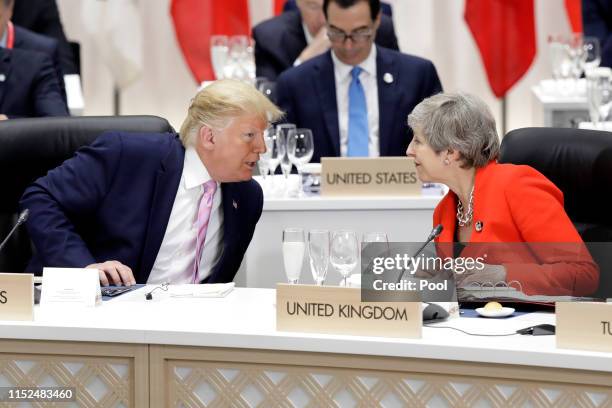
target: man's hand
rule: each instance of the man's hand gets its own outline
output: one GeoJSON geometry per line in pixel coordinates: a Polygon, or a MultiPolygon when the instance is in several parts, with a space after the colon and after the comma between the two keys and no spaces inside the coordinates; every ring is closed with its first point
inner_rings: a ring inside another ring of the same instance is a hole
{"type": "Polygon", "coordinates": [[[107,262],[88,265],[86,268],[94,268],[99,270],[100,282],[103,286],[107,286],[110,284],[120,286],[119,285],[130,286],[136,283],[131,269],[127,266],[117,261],[112,260],[107,262]]]}
{"type": "Polygon", "coordinates": [[[8,117],[6,115],[2,114],[0,114],[0,120],[8,120],[8,117]]]}
{"type": "Polygon", "coordinates": [[[319,31],[310,44],[303,50],[298,59],[302,63],[306,61],[325,52],[330,48],[331,44],[327,36],[327,30],[324,25],[319,31]]]}

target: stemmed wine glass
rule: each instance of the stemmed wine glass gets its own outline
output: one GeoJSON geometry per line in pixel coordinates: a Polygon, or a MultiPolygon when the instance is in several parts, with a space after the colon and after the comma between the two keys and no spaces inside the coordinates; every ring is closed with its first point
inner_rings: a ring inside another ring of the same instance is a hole
{"type": "Polygon", "coordinates": [[[299,282],[305,250],[305,241],[303,228],[288,228],[283,230],[282,237],[282,244],[283,258],[286,276],[290,284],[296,284],[299,282]]]}
{"type": "Polygon", "coordinates": [[[310,129],[293,129],[288,132],[287,139],[287,152],[289,159],[296,167],[298,174],[299,181],[298,182],[299,189],[298,190],[298,196],[303,196],[302,185],[302,166],[310,161],[314,152],[314,142],[312,133],[310,129]]]}
{"type": "Polygon", "coordinates": [[[595,37],[583,37],[583,42],[582,46],[585,52],[583,57],[584,61],[582,62],[585,75],[588,75],[588,73],[599,66],[601,61],[601,53],[599,39],[595,37]]]}
{"type": "Polygon", "coordinates": [[[210,41],[210,48],[211,60],[216,80],[217,79],[224,79],[224,70],[228,60],[229,50],[229,38],[225,35],[212,35],[210,41]]]}
{"type": "Polygon", "coordinates": [[[284,123],[285,124],[280,124],[276,127],[279,146],[280,152],[280,164],[282,172],[284,176],[284,187],[285,192],[287,188],[288,177],[291,172],[292,164],[289,158],[287,151],[287,136],[289,131],[296,128],[296,124],[284,123]]]}
{"type": "Polygon", "coordinates": [[[612,71],[608,68],[604,67],[602,68],[596,68],[590,71],[587,76],[587,97],[590,117],[595,128],[597,128],[599,124],[607,119],[612,105],[612,71]]]}
{"type": "Polygon", "coordinates": [[[335,231],[332,235],[330,261],[334,268],[339,271],[342,277],[341,286],[347,287],[347,279],[350,274],[358,264],[359,252],[356,234],[352,231],[342,230],[340,231],[335,231]]]}
{"type": "MultiPolygon", "coordinates": [[[[367,232],[363,234],[362,239],[362,243],[361,248],[364,252],[367,258],[380,257],[387,257],[389,253],[389,248],[388,237],[387,233],[379,231],[375,231],[373,232],[367,232]],[[367,245],[373,245],[370,250],[366,251],[367,245]]],[[[359,270],[363,270],[361,266],[359,270]]]]}
{"type": "Polygon", "coordinates": [[[308,234],[309,257],[310,261],[311,270],[313,278],[317,285],[322,286],[325,280],[327,272],[330,252],[330,247],[329,230],[311,230],[308,234]]]}
{"type": "Polygon", "coordinates": [[[260,155],[259,159],[257,163],[259,170],[260,174],[263,178],[265,183],[266,177],[268,173],[271,159],[271,154],[272,150],[269,145],[269,141],[271,140],[270,133],[274,133],[274,127],[270,126],[264,130],[263,134],[264,142],[266,146],[266,151],[260,155]]]}

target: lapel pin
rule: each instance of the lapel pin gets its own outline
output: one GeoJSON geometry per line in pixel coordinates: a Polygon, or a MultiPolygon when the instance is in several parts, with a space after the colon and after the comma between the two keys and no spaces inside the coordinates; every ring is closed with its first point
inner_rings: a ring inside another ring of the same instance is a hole
{"type": "Polygon", "coordinates": [[[234,199],[232,203],[232,204],[234,208],[234,209],[238,209],[238,205],[236,201],[234,199]]]}
{"type": "Polygon", "coordinates": [[[0,82],[4,82],[6,79],[6,78],[5,74],[0,74],[0,82]]]}
{"type": "Polygon", "coordinates": [[[481,221],[477,221],[475,225],[475,229],[477,232],[481,232],[482,231],[484,227],[484,223],[481,221]]]}
{"type": "Polygon", "coordinates": [[[393,75],[389,73],[385,73],[383,76],[383,81],[388,84],[391,84],[394,80],[393,75]]]}

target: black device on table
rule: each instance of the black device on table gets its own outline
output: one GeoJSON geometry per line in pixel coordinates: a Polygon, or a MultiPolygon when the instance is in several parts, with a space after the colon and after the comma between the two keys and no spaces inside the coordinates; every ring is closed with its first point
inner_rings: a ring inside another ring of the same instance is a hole
{"type": "Polygon", "coordinates": [[[103,297],[114,297],[130,291],[134,289],[132,286],[119,286],[117,287],[105,287],[101,288],[101,292],[103,297]]]}

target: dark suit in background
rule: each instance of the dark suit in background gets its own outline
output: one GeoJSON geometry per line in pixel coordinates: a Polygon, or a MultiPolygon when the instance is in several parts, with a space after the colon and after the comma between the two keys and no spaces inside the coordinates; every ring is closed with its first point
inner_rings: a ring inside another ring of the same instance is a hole
{"type": "Polygon", "coordinates": [[[38,34],[32,31],[15,25],[14,30],[15,36],[13,48],[34,51],[43,53],[50,57],[54,65],[64,100],[66,100],[65,86],[64,82],[63,71],[60,64],[60,58],[58,42],[53,38],[38,34]]]}
{"type": "Polygon", "coordinates": [[[62,96],[62,91],[59,84],[56,71],[50,58],[42,53],[17,49],[8,50],[0,47],[0,114],[6,115],[10,118],[23,117],[69,116],[66,103],[62,96]]]}
{"type": "Polygon", "coordinates": [[[15,0],[12,19],[13,23],[37,33],[54,38],[58,41],[61,66],[64,74],[77,74],[79,73],[75,62],[73,52],[64,32],[61,21],[57,5],[55,0],[15,0]]]}
{"type": "MultiPolygon", "coordinates": [[[[171,213],[183,169],[185,150],[176,134],[145,134],[110,132],[102,135],[90,146],[80,149],[76,155],[38,180],[25,191],[19,206],[30,210],[27,228],[37,251],[27,270],[33,272],[40,272],[43,266],[81,267],[111,259],[116,260],[131,268],[137,283],[146,283],[159,251],[171,213]]],[[[240,265],[262,211],[263,195],[258,183],[251,181],[221,184],[223,220],[223,253],[205,283],[231,282],[240,265]]]]}
{"type": "Polygon", "coordinates": [[[583,30],[586,36],[598,37],[600,43],[602,58],[600,66],[612,67],[612,0],[582,0],[582,8],[583,30]]]}
{"type": "MultiPolygon", "coordinates": [[[[299,11],[290,11],[265,21],[259,24],[253,28],[253,37],[255,41],[255,51],[256,75],[271,80],[275,80],[284,71],[292,67],[295,61],[307,45],[301,18],[299,11]]],[[[376,44],[389,49],[399,50],[392,20],[387,15],[381,15],[381,22],[375,40],[376,44]]]]}
{"type": "MultiPolygon", "coordinates": [[[[412,133],[407,124],[407,117],[414,107],[425,98],[440,92],[442,87],[435,68],[431,61],[377,46],[376,64],[379,111],[379,142],[380,156],[404,156],[408,145],[412,138],[412,133]],[[390,83],[383,79],[386,74],[390,74],[393,79],[390,83]]],[[[276,89],[278,106],[286,113],[286,121],[312,130],[315,147],[312,162],[319,162],[321,157],[331,156],[335,157],[340,156],[340,142],[339,125],[333,61],[331,51],[327,52],[283,73],[278,79],[276,89]]]]}

